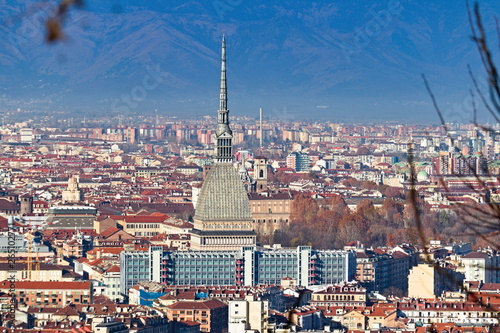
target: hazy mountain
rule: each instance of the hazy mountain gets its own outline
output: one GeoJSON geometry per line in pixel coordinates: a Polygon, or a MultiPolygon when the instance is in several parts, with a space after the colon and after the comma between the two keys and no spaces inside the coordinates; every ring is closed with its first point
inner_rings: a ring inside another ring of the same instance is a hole
{"type": "MultiPolygon", "coordinates": [[[[225,0],[184,2],[178,1],[150,4],[148,0],[105,3],[86,0],[84,8],[73,8],[66,19],[64,27],[65,40],[52,45],[44,41],[44,22],[57,6],[55,1],[25,1],[14,4],[10,1],[1,1],[0,70],[0,101],[2,110],[17,108],[67,110],[80,114],[130,114],[157,111],[166,114],[205,114],[217,111],[220,58],[220,40],[223,30],[227,36],[229,105],[234,114],[256,115],[259,106],[275,117],[320,117],[334,119],[356,119],[362,116],[368,119],[436,119],[420,77],[425,72],[448,115],[457,119],[467,117],[467,91],[471,85],[466,68],[468,63],[481,74],[477,52],[469,38],[470,32],[465,4],[459,1],[388,1],[375,4],[322,1],[259,1],[225,0]]],[[[494,37],[494,13],[498,14],[500,5],[491,1],[481,3],[488,32],[494,37]]]]}

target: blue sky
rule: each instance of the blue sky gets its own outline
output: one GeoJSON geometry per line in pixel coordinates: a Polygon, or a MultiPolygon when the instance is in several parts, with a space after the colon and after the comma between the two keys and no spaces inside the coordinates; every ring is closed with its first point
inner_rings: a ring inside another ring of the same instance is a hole
{"type": "MultiPolygon", "coordinates": [[[[229,105],[232,114],[257,117],[259,106],[270,116],[344,121],[383,121],[388,120],[438,122],[420,76],[426,74],[446,117],[452,121],[470,121],[470,99],[468,91],[472,86],[466,70],[469,63],[482,81],[484,76],[474,44],[469,39],[470,33],[464,1],[360,1],[353,3],[342,1],[251,1],[235,0],[195,1],[86,1],[82,9],[72,9],[64,27],[65,39],[53,46],[44,42],[43,22],[55,7],[55,1],[29,1],[17,2],[0,0],[3,32],[0,36],[0,108],[6,111],[10,109],[57,110],[72,112],[78,115],[124,114],[129,115],[155,112],[167,115],[201,115],[215,113],[217,108],[221,31],[227,34],[229,105]]],[[[491,43],[495,40],[494,16],[500,13],[499,1],[480,1],[491,43]]]]}

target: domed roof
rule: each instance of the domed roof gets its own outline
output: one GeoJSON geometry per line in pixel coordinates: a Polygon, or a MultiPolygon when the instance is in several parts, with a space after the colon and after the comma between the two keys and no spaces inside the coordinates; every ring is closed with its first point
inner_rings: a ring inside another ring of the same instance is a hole
{"type": "Polygon", "coordinates": [[[418,171],[417,177],[417,181],[425,181],[429,179],[429,176],[427,172],[425,171],[420,171],[419,173],[418,171]]]}
{"type": "Polygon", "coordinates": [[[215,163],[212,167],[208,174],[206,179],[203,184],[198,198],[197,207],[194,218],[195,220],[206,221],[252,221],[249,200],[241,179],[236,169],[229,163],[215,163]]]}

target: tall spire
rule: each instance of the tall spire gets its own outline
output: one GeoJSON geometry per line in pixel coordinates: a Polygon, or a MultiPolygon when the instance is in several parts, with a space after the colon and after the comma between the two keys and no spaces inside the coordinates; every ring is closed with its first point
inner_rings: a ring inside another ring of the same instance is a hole
{"type": "Polygon", "coordinates": [[[220,101],[219,112],[224,111],[222,110],[227,110],[227,95],[226,74],[226,46],[225,37],[223,34],[222,41],[222,46],[221,65],[221,69],[220,90],[220,101]]]}
{"type": "Polygon", "coordinates": [[[229,126],[229,116],[228,118],[229,111],[227,108],[227,92],[226,69],[226,46],[225,37],[223,34],[222,41],[221,70],[220,91],[220,104],[218,114],[217,128],[215,133],[216,137],[216,162],[233,162],[232,143],[232,138],[233,140],[232,132],[229,126]]]}

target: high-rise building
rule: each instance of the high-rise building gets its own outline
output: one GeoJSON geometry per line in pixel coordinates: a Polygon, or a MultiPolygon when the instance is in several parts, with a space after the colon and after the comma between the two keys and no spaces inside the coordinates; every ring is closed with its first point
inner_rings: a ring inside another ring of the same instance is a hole
{"type": "Polygon", "coordinates": [[[294,169],[297,172],[306,172],[310,170],[310,158],[307,154],[295,151],[293,151],[288,155],[286,159],[286,163],[287,167],[294,169]]]}
{"type": "Polygon", "coordinates": [[[196,250],[237,250],[244,246],[253,246],[256,242],[256,235],[253,230],[249,199],[246,191],[239,175],[233,164],[233,151],[232,147],[233,135],[229,123],[229,111],[227,107],[226,60],[226,46],[225,37],[222,37],[222,46],[220,92],[220,101],[217,124],[215,133],[216,143],[215,151],[216,155],[214,164],[208,173],[200,191],[197,201],[197,206],[194,218],[194,228],[191,233],[191,247],[196,250]]]}

